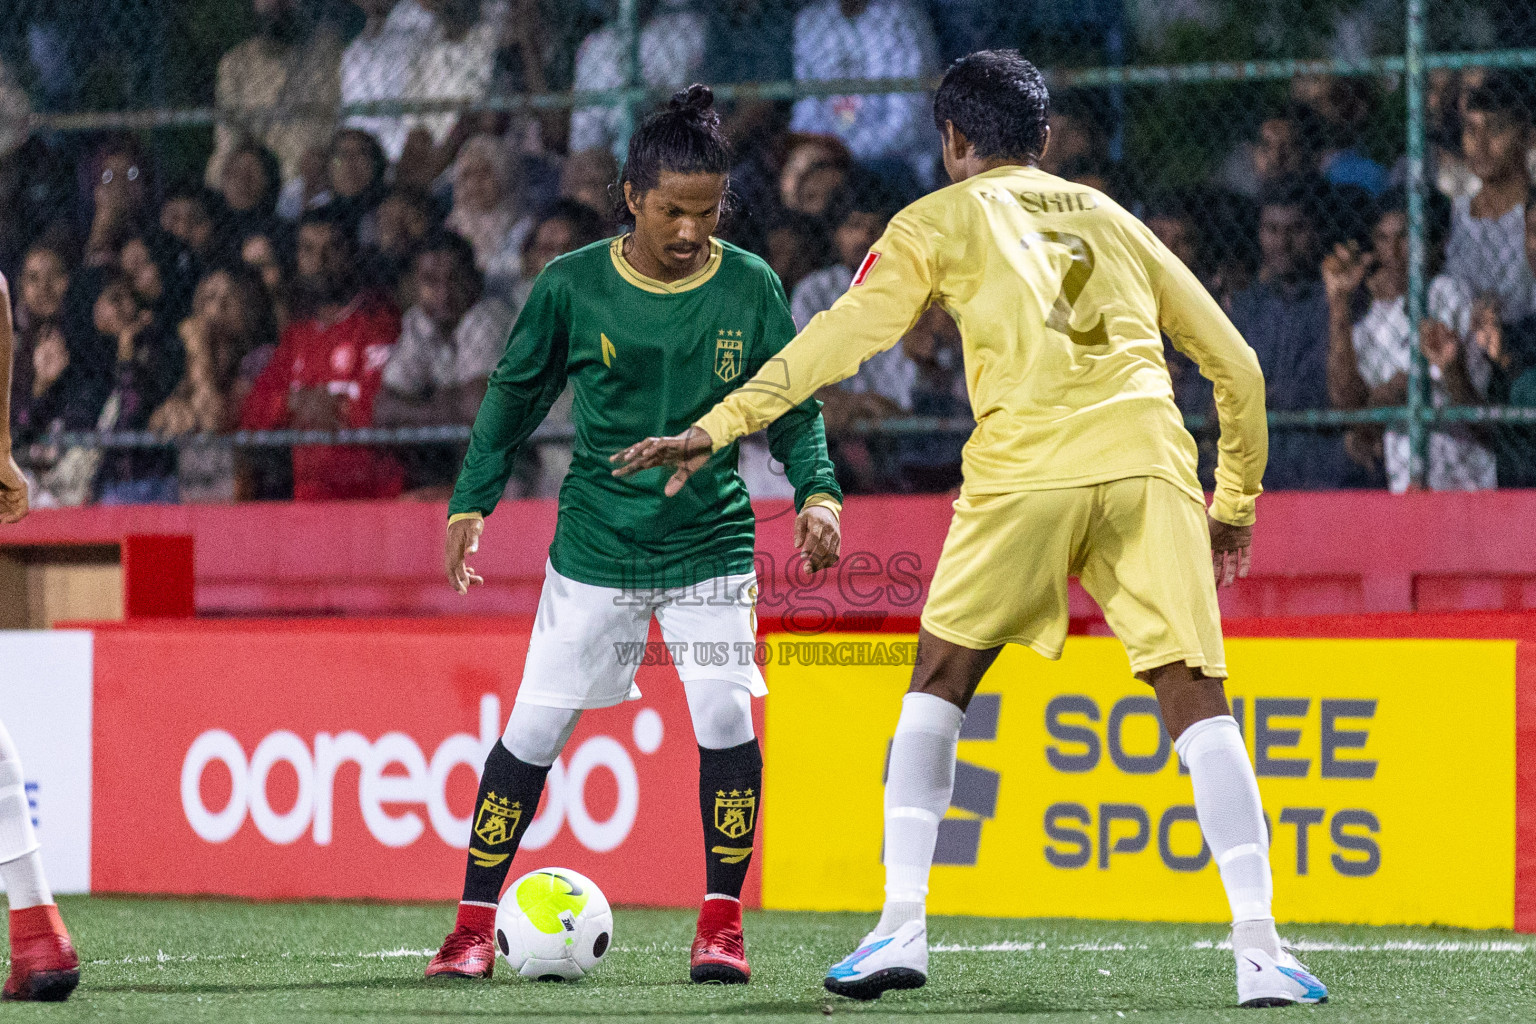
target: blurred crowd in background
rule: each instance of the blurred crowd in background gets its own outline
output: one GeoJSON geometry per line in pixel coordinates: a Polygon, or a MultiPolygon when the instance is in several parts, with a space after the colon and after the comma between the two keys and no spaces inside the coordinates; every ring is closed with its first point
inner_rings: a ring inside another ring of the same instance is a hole
{"type": "MultiPolygon", "coordinates": [[[[20,0],[0,21],[0,267],[11,282],[17,338],[12,434],[42,504],[447,496],[462,452],[456,445],[98,448],[49,442],[60,431],[152,431],[172,438],[255,430],[469,425],[532,280],[553,257],[615,233],[616,152],[626,113],[618,106],[455,112],[497,96],[623,87],[628,59],[613,3],[521,0],[241,0],[248,36],[225,48],[205,84],[217,124],[192,136],[32,130],[27,115],[90,106],[93,87],[124,108],[164,101],[91,83],[89,57],[52,0],[20,0]],[[335,114],[346,103],[441,101],[430,113],[335,114]]],[[[1175,111],[1165,95],[1094,89],[1057,91],[1043,170],[1102,191],[1137,215],[1200,276],[1259,354],[1273,411],[1402,406],[1411,365],[1402,79],[1304,74],[1254,90],[1186,94],[1175,111]]],[[[641,3],[636,57],[646,85],[936,78],[955,55],[1010,44],[1084,66],[1127,55],[1176,58],[1250,6],[1205,0],[1152,4],[908,0],[655,0],[641,3]]],[[[1430,71],[1427,90],[1426,321],[1420,340],[1435,405],[1536,405],[1536,205],[1528,201],[1536,161],[1535,94],[1527,72],[1470,67],[1430,71]]],[[[723,237],[763,256],[781,277],[799,326],[833,303],[896,210],[945,181],[927,92],[883,92],[722,103],[737,159],[723,237]]],[[[945,491],[958,486],[964,430],[855,433],[849,426],[929,416],[962,423],[970,416],[956,325],[936,307],[896,347],[821,394],[834,458],[849,493],[945,491]]],[[[1408,487],[1409,440],[1401,429],[1275,428],[1266,488],[1408,487]]],[[[1530,427],[1466,425],[1431,432],[1426,484],[1439,490],[1536,485],[1536,435],[1530,427]]],[[[1399,4],[1344,0],[1308,29],[1324,56],[1363,56],[1392,45],[1399,4]]],[[[1209,425],[1196,431],[1206,475],[1215,463],[1211,387],[1171,345],[1166,354],[1179,408],[1209,425]]],[[[512,485],[514,496],[554,496],[570,454],[557,440],[530,447],[512,485]]],[[[1536,33],[1536,15],[1488,16],[1472,4],[1458,26],[1471,44],[1511,46],[1536,33]]],[[[764,453],[748,448],[743,469],[759,497],[791,493],[764,453]]],[[[1285,2],[1256,5],[1285,23],[1285,2]]],[[[550,414],[557,425],[569,415],[569,395],[550,414]]]]}

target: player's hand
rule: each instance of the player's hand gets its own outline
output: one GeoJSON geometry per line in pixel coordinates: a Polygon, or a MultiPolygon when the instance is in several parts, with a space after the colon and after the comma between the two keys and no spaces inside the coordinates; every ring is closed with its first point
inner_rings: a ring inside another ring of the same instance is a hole
{"type": "Polygon", "coordinates": [[[21,521],[29,511],[28,485],[19,467],[9,453],[8,443],[1,449],[5,454],[0,459],[0,524],[13,524],[21,521]]]}
{"type": "Polygon", "coordinates": [[[793,543],[805,558],[809,569],[813,573],[836,565],[840,558],[840,528],[837,516],[828,507],[821,505],[808,505],[798,514],[794,526],[793,543]]]}
{"type": "Polygon", "coordinates": [[[484,579],[464,563],[467,555],[477,552],[479,539],[484,527],[483,519],[472,517],[455,521],[448,526],[445,558],[447,575],[452,586],[461,595],[466,595],[471,585],[483,585],[484,579]]]}
{"type": "Polygon", "coordinates": [[[610,457],[610,462],[616,464],[613,475],[623,477],[643,470],[660,466],[677,466],[677,470],[666,484],[665,493],[668,497],[676,495],[695,471],[704,465],[712,454],[713,444],[710,434],[696,426],[690,426],[684,433],[665,437],[652,437],[631,446],[610,457]]]}
{"type": "Polygon", "coordinates": [[[1215,578],[1218,587],[1227,587],[1233,585],[1237,579],[1246,578],[1250,570],[1252,526],[1233,526],[1208,517],[1215,578]]]}

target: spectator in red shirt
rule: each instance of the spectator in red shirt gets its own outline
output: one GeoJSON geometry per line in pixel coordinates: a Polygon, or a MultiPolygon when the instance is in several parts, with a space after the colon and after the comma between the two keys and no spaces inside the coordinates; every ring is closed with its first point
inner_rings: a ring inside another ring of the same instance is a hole
{"type": "MultiPolygon", "coordinates": [[[[364,290],[359,277],[356,239],[336,217],[321,209],[306,215],[300,224],[297,241],[295,292],[300,314],[283,332],[278,350],[257,381],[244,406],[240,424],[245,429],[297,429],[330,430],[370,426],[384,367],[400,333],[401,315],[386,299],[364,290]]],[[[360,446],[308,446],[293,449],[294,498],[298,500],[337,500],[397,497],[403,488],[402,468],[389,454],[360,446]]]]}

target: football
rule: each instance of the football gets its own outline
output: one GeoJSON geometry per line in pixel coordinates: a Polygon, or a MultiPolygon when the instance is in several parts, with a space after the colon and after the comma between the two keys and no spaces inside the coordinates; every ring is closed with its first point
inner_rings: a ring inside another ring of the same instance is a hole
{"type": "Polygon", "coordinates": [[[596,970],[612,944],[612,912],[606,897],[598,887],[586,877],[568,869],[553,867],[533,871],[516,880],[505,892],[499,904],[495,922],[496,947],[514,971],[525,977],[543,981],[575,981],[596,970]]]}

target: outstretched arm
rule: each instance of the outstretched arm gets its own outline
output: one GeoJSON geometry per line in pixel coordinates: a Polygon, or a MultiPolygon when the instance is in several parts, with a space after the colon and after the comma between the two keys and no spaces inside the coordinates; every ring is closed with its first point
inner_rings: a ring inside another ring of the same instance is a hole
{"type": "MultiPolygon", "coordinates": [[[[1268,443],[1264,378],[1256,355],[1221,309],[1190,271],[1164,248],[1165,257],[1154,274],[1161,326],[1176,347],[1196,362],[1203,376],[1212,381],[1220,429],[1216,489],[1210,515],[1218,521],[1233,526],[1249,526],[1255,521],[1255,505],[1267,459],[1268,443]]],[[[1163,248],[1148,232],[1151,241],[1163,248]]]]}
{"type": "MultiPolygon", "coordinates": [[[[842,494],[828,452],[820,401],[811,396],[772,423],[766,430],[770,452],[785,468],[786,475],[795,492],[796,516],[793,541],[812,572],[836,565],[840,557],[840,518],[842,494]]],[[[794,321],[779,278],[765,269],[765,286],[762,298],[761,321],[764,327],[754,365],[779,353],[795,336],[794,321]]]]}
{"type": "Polygon", "coordinates": [[[672,496],[709,455],[745,435],[767,426],[812,396],[820,387],[850,377],[866,359],[897,344],[930,304],[934,286],[933,275],[918,230],[905,215],[898,215],[872,250],[848,291],[829,309],[817,315],[798,336],[764,364],[757,374],[698,420],[687,432],[667,438],[649,438],[612,456],[617,476],[656,466],[675,465],[678,469],[665,491],[672,496]]]}
{"type": "Polygon", "coordinates": [[[1227,586],[1248,574],[1255,507],[1267,459],[1268,442],[1264,379],[1257,357],[1219,306],[1189,270],[1148,231],[1143,229],[1151,276],[1157,294],[1160,326],[1176,347],[1196,362],[1203,376],[1212,381],[1220,429],[1215,493],[1209,514],[1214,570],[1218,586],[1227,586]]]}
{"type": "Polygon", "coordinates": [[[19,522],[28,512],[28,491],[26,482],[11,454],[11,416],[10,405],[13,346],[13,336],[9,290],[4,274],[0,274],[0,523],[7,524],[19,522]]]}
{"type": "Polygon", "coordinates": [[[489,379],[486,394],[475,417],[469,447],[450,502],[450,518],[466,515],[485,516],[492,512],[501,497],[513,469],[516,452],[536,428],[564,388],[566,380],[567,335],[563,301],[542,275],[515,325],[502,358],[489,379]]]}
{"type": "Polygon", "coordinates": [[[461,595],[482,579],[463,563],[466,555],[477,549],[483,518],[494,510],[503,493],[513,469],[515,454],[542,420],[565,386],[568,337],[563,302],[545,276],[540,276],[515,326],[503,357],[490,378],[486,394],[474,421],[469,448],[450,500],[447,541],[447,571],[451,582],[461,595]]]}

